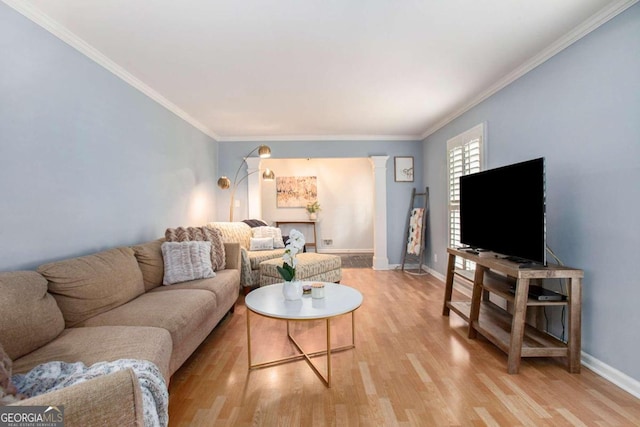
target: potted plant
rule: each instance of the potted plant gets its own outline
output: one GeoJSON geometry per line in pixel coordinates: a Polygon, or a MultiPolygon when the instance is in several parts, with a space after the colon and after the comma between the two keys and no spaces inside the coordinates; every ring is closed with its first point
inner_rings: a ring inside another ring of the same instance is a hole
{"type": "Polygon", "coordinates": [[[317,219],[317,213],[321,210],[319,202],[317,200],[312,203],[307,204],[306,209],[308,213],[309,217],[310,220],[314,220],[317,219]]]}

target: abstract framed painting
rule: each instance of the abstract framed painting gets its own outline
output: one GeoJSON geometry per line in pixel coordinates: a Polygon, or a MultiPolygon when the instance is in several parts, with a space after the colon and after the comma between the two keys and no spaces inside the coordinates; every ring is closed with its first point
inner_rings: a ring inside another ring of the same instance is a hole
{"type": "Polygon", "coordinates": [[[276,177],[276,202],[278,208],[291,207],[305,207],[309,204],[317,200],[317,176],[307,176],[305,177],[276,177]]]}

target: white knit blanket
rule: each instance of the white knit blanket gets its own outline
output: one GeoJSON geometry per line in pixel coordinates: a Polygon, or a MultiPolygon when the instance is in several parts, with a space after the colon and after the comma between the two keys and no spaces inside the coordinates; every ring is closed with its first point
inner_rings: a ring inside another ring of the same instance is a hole
{"type": "Polygon", "coordinates": [[[421,252],[421,245],[423,240],[422,233],[422,225],[424,212],[424,208],[414,208],[411,213],[409,227],[409,233],[407,245],[407,255],[419,255],[421,252]]]}
{"type": "Polygon", "coordinates": [[[81,362],[73,363],[68,363],[56,361],[38,365],[26,374],[17,374],[12,377],[12,382],[20,392],[29,397],[35,396],[83,382],[104,375],[129,368],[133,370],[139,381],[142,392],[145,427],[166,427],[168,423],[168,391],[163,376],[154,363],[144,360],[122,359],[111,362],[100,362],[88,367],[81,362]]]}

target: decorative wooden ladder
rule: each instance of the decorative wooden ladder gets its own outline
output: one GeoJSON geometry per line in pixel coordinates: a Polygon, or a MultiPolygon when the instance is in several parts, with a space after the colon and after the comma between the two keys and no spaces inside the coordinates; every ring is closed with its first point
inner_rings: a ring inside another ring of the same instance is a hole
{"type": "Polygon", "coordinates": [[[402,271],[405,272],[405,266],[407,261],[417,261],[418,265],[418,272],[406,271],[411,274],[424,274],[421,269],[422,261],[422,256],[426,239],[426,231],[427,219],[429,212],[429,189],[427,186],[424,193],[417,193],[415,188],[412,189],[411,200],[409,206],[405,231],[405,239],[403,247],[402,264],[402,271]],[[420,225],[419,230],[415,231],[416,220],[420,225]],[[420,198],[422,198],[422,204],[416,205],[417,198],[419,203],[420,198]],[[422,215],[420,219],[420,210],[422,215]],[[412,227],[412,220],[414,223],[412,227]]]}

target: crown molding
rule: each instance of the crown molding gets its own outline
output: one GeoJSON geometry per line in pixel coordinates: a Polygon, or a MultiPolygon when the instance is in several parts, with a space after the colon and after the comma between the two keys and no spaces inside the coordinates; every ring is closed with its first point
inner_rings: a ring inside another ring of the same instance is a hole
{"type": "Polygon", "coordinates": [[[608,6],[607,6],[540,52],[503,77],[484,91],[459,108],[455,110],[431,126],[420,136],[420,140],[423,140],[452,121],[479,104],[513,82],[593,31],[629,8],[640,0],[620,0],[608,6]]]}
{"type": "Polygon", "coordinates": [[[26,2],[18,0],[1,0],[6,4],[27,18],[51,33],[92,60],[136,89],[179,117],[215,140],[220,138],[204,125],[140,80],[116,63],[62,25],[45,14],[37,8],[26,2]]]}
{"type": "Polygon", "coordinates": [[[421,135],[292,135],[270,136],[235,136],[221,137],[150,87],[63,26],[29,3],[18,0],[0,0],[10,7],[51,33],[124,81],[216,141],[230,142],[235,141],[352,141],[421,141],[524,75],[638,2],[640,0],[620,0],[604,8],[568,33],[486,89],[466,103],[427,128],[421,135]]]}
{"type": "Polygon", "coordinates": [[[234,142],[238,141],[249,142],[266,142],[289,141],[376,141],[422,141],[421,135],[279,135],[273,136],[220,136],[215,139],[221,142],[234,142]]]}

